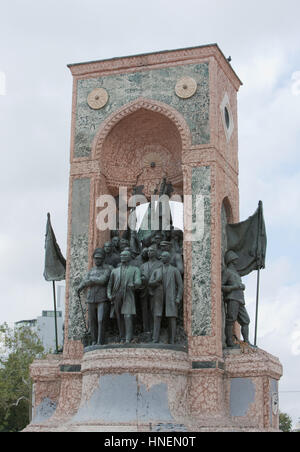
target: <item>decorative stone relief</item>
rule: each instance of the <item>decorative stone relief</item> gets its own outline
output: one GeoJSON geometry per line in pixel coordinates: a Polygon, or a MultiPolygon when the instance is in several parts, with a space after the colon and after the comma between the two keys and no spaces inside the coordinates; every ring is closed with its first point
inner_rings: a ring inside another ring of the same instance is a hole
{"type": "Polygon", "coordinates": [[[185,99],[192,97],[196,92],[197,88],[197,82],[191,77],[183,77],[177,82],[175,87],[175,91],[178,97],[185,99]]]}
{"type": "Polygon", "coordinates": [[[88,106],[89,105],[92,109],[96,110],[100,109],[105,106],[108,100],[108,94],[106,90],[102,88],[97,88],[90,92],[87,99],[88,106]]]}
{"type": "Polygon", "coordinates": [[[111,114],[127,104],[136,100],[141,97],[164,103],[178,111],[183,117],[187,123],[192,135],[192,144],[202,144],[210,142],[209,115],[209,106],[210,102],[209,89],[209,63],[202,63],[131,73],[117,74],[94,78],[82,79],[77,81],[76,127],[75,134],[75,147],[74,154],[76,158],[86,157],[90,156],[93,139],[99,127],[111,114]],[[174,87],[179,79],[190,77],[196,81],[197,87],[195,94],[184,101],[176,95],[174,87]],[[101,108],[96,110],[88,106],[87,98],[90,93],[99,88],[105,89],[109,94],[109,101],[101,108]]]}

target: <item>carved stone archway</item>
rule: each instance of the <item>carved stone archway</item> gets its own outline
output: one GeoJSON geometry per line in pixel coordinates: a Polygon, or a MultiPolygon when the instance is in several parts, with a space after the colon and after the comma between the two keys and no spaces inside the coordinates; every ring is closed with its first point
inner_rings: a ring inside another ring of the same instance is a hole
{"type": "Polygon", "coordinates": [[[191,144],[191,136],[189,128],[184,119],[176,110],[161,102],[143,98],[139,98],[133,102],[127,104],[115,112],[102,124],[95,137],[92,148],[93,158],[98,160],[100,172],[106,179],[110,192],[114,192],[120,186],[132,187],[136,185],[145,185],[145,195],[149,196],[162,177],[167,177],[174,185],[182,188],[182,152],[189,148],[191,144]]]}

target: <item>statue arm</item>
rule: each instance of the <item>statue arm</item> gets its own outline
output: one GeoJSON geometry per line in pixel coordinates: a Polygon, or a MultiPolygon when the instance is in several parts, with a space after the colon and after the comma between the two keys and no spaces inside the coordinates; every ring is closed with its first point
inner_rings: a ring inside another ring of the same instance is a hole
{"type": "Polygon", "coordinates": [[[226,294],[227,294],[235,290],[245,290],[245,285],[243,284],[241,279],[239,275],[235,278],[230,277],[230,275],[228,272],[224,271],[222,275],[222,291],[226,294]]]}
{"type": "Polygon", "coordinates": [[[178,269],[176,273],[175,273],[177,288],[177,293],[176,300],[175,300],[178,305],[181,301],[183,296],[183,284],[182,277],[178,269]]]}
{"type": "Polygon", "coordinates": [[[182,256],[177,253],[176,254],[176,266],[182,276],[184,273],[184,269],[182,256]]]}
{"type": "Polygon", "coordinates": [[[90,272],[87,273],[87,274],[81,282],[77,288],[77,292],[78,294],[83,290],[90,286],[91,285],[90,278],[90,272]]]}
{"type": "Polygon", "coordinates": [[[150,277],[149,281],[148,282],[148,286],[154,288],[158,286],[162,281],[162,273],[161,268],[157,268],[159,269],[154,270],[150,277]]]}
{"type": "Polygon", "coordinates": [[[98,285],[102,286],[107,284],[109,280],[110,274],[110,270],[108,269],[103,272],[103,275],[102,275],[98,277],[92,277],[94,278],[90,279],[90,282],[96,285],[98,285]]]}
{"type": "Polygon", "coordinates": [[[242,282],[238,282],[234,284],[227,284],[229,285],[223,284],[222,285],[222,291],[225,293],[229,293],[235,290],[245,290],[245,286],[242,282]]]}
{"type": "Polygon", "coordinates": [[[238,290],[239,288],[238,286],[234,285],[222,285],[222,291],[225,293],[229,293],[233,291],[234,290],[238,290]]]}
{"type": "Polygon", "coordinates": [[[137,266],[134,273],[134,285],[135,289],[136,289],[142,286],[142,282],[141,273],[140,269],[137,266]]]}
{"type": "Polygon", "coordinates": [[[114,274],[115,273],[111,272],[110,277],[108,282],[107,291],[107,295],[109,300],[112,301],[113,296],[112,295],[112,290],[114,283],[114,274]]]}

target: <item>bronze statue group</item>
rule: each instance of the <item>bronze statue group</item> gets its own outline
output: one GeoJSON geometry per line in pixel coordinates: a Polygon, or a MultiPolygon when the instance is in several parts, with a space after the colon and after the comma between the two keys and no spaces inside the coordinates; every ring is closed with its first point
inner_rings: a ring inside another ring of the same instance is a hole
{"type": "Polygon", "coordinates": [[[94,266],[87,274],[77,289],[78,295],[87,288],[88,322],[91,345],[105,345],[107,326],[115,319],[119,335],[118,342],[130,343],[134,338],[137,312],[141,323],[140,328],[154,343],[160,342],[162,319],[166,319],[168,326],[168,344],[175,344],[178,313],[183,294],[183,267],[182,244],[183,236],[182,231],[174,229],[170,231],[156,231],[149,234],[140,240],[136,231],[131,231],[128,238],[120,236],[116,233],[112,233],[111,241],[105,243],[103,248],[96,248],[93,254],[94,266]]]}
{"type": "MultiPolygon", "coordinates": [[[[82,290],[87,289],[88,318],[89,333],[91,345],[104,345],[106,340],[106,332],[110,322],[115,319],[118,331],[118,342],[130,343],[134,338],[136,319],[140,321],[140,330],[147,335],[151,342],[159,343],[161,336],[161,327],[162,319],[166,319],[168,324],[168,344],[175,344],[179,308],[183,295],[183,278],[184,268],[183,263],[182,242],[183,236],[181,230],[172,230],[171,232],[159,231],[152,233],[140,241],[136,232],[131,232],[130,239],[113,235],[111,241],[105,243],[103,248],[97,248],[93,255],[95,265],[87,274],[77,289],[79,296],[82,290]]],[[[228,251],[225,255],[225,265],[222,276],[222,289],[226,310],[225,333],[227,347],[235,347],[234,339],[234,324],[236,320],[241,326],[241,331],[244,341],[249,343],[249,327],[250,319],[245,306],[244,293],[245,287],[234,264],[238,256],[232,251],[228,251]]]]}
{"type": "MultiPolygon", "coordinates": [[[[136,231],[129,228],[121,233],[119,230],[111,231],[111,240],[105,243],[103,248],[97,248],[93,254],[95,265],[87,274],[77,289],[79,300],[81,291],[87,288],[88,322],[88,334],[92,345],[104,345],[106,338],[106,331],[115,318],[118,332],[118,342],[130,343],[134,338],[136,326],[154,343],[160,342],[162,321],[168,324],[168,344],[175,344],[179,310],[183,296],[183,232],[173,226],[171,217],[167,228],[163,228],[164,211],[161,202],[157,210],[159,217],[159,228],[155,230],[136,231]]],[[[250,319],[245,306],[244,294],[245,288],[238,265],[239,256],[230,248],[225,254],[222,272],[222,291],[226,314],[225,327],[226,347],[235,347],[234,339],[234,325],[237,321],[241,326],[241,331],[244,341],[249,344],[249,327],[250,319]]],[[[255,243],[262,242],[263,258],[265,254],[265,235],[264,222],[260,228],[256,226],[263,221],[260,203],[257,212],[245,222],[234,224],[234,237],[242,238],[249,249],[248,242],[253,250],[253,231],[263,231],[255,243]],[[250,222],[250,237],[238,228],[242,228],[250,222]]],[[[249,272],[254,268],[264,268],[264,259],[261,265],[252,251],[245,255],[250,263],[249,272]]],[[[173,190],[172,184],[163,179],[158,196],[167,195],[167,200],[173,190]]],[[[133,189],[133,194],[142,194],[143,185],[133,189]]],[[[147,214],[150,216],[151,208],[147,214]]]]}

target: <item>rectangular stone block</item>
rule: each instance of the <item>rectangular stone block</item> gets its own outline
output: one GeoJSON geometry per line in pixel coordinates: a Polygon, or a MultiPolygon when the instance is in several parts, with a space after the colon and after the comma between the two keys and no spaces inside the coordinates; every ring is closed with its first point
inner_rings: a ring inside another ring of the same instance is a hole
{"type": "Polygon", "coordinates": [[[199,240],[192,242],[192,336],[201,336],[210,335],[212,330],[211,319],[211,175],[209,166],[192,168],[192,183],[193,202],[192,209],[193,223],[197,223],[197,227],[201,228],[199,240]],[[204,212],[197,212],[197,197],[203,197],[203,202],[199,204],[204,210],[204,212]],[[197,218],[203,220],[203,224],[199,226],[197,218]]]}

